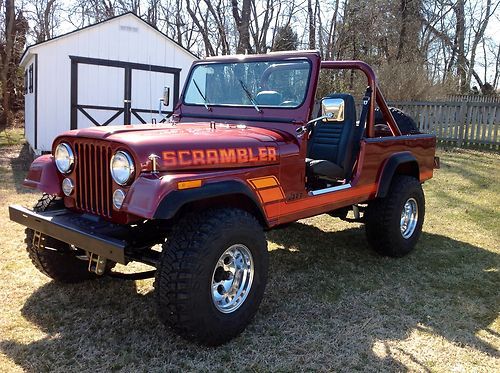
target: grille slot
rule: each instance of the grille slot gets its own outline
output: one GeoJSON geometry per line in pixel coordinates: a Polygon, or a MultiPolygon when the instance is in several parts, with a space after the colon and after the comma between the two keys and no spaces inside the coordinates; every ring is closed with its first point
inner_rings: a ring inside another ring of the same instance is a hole
{"type": "Polygon", "coordinates": [[[110,218],[112,213],[111,198],[111,177],[109,168],[109,164],[111,156],[111,148],[107,146],[93,143],[75,142],[76,164],[76,206],[78,210],[110,218]]]}

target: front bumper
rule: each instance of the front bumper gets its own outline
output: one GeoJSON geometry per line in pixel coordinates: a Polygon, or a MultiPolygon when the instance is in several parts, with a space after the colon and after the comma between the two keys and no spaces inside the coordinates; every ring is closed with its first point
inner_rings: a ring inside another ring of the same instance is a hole
{"type": "Polygon", "coordinates": [[[123,264],[127,263],[125,252],[127,246],[127,242],[119,238],[119,231],[114,224],[103,221],[90,215],[75,213],[66,209],[54,210],[42,212],[34,212],[28,209],[18,205],[11,205],[9,209],[10,220],[77,247],[116,262],[123,264]]]}

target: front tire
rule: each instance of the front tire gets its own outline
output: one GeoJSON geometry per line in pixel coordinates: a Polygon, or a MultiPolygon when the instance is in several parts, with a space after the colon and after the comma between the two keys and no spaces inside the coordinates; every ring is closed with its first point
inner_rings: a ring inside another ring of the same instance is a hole
{"type": "Polygon", "coordinates": [[[262,228],[258,221],[249,213],[241,210],[228,208],[211,210],[190,214],[179,221],[172,234],[164,245],[161,260],[156,273],[155,288],[158,315],[163,322],[184,338],[206,345],[220,345],[240,334],[252,319],[258,308],[262,299],[267,281],[268,261],[267,242],[262,228]]]}
{"type": "Polygon", "coordinates": [[[378,198],[370,202],[366,211],[365,218],[365,226],[367,238],[369,243],[373,249],[382,255],[392,257],[401,257],[406,255],[413,250],[421,234],[425,213],[425,200],[423,191],[420,182],[414,177],[403,175],[395,175],[390,186],[387,196],[383,198],[378,198]]]}
{"type": "MultiPolygon", "coordinates": [[[[88,262],[77,257],[86,255],[84,251],[73,247],[66,243],[28,228],[25,231],[26,239],[25,237],[26,247],[29,257],[34,265],[40,272],[58,282],[67,283],[77,283],[98,277],[87,270],[88,262]]],[[[34,207],[32,211],[40,212],[63,207],[61,200],[52,195],[44,194],[34,207]]]]}

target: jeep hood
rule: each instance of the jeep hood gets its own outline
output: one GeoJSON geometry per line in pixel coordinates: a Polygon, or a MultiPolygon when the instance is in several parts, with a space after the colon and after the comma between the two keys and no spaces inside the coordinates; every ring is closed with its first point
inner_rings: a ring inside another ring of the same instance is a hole
{"type": "Polygon", "coordinates": [[[152,154],[159,156],[158,167],[159,171],[218,168],[251,167],[279,163],[279,152],[278,143],[284,141],[282,134],[272,130],[244,125],[233,125],[204,123],[191,123],[151,125],[141,125],[96,127],[66,132],[54,141],[57,143],[63,140],[71,142],[88,140],[93,143],[109,142],[115,150],[124,149],[130,152],[134,157],[137,167],[144,171],[151,170],[151,161],[148,157],[152,154]]]}

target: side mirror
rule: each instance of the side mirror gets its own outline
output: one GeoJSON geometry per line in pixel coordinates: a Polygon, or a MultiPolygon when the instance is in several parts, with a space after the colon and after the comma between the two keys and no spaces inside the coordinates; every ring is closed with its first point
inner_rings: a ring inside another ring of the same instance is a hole
{"type": "Polygon", "coordinates": [[[339,98],[324,98],[322,101],[322,111],[323,121],[338,122],[344,121],[344,114],[345,104],[343,99],[339,98]]]}
{"type": "Polygon", "coordinates": [[[164,87],[163,98],[163,104],[164,106],[168,106],[170,101],[170,87],[164,87]]]}

